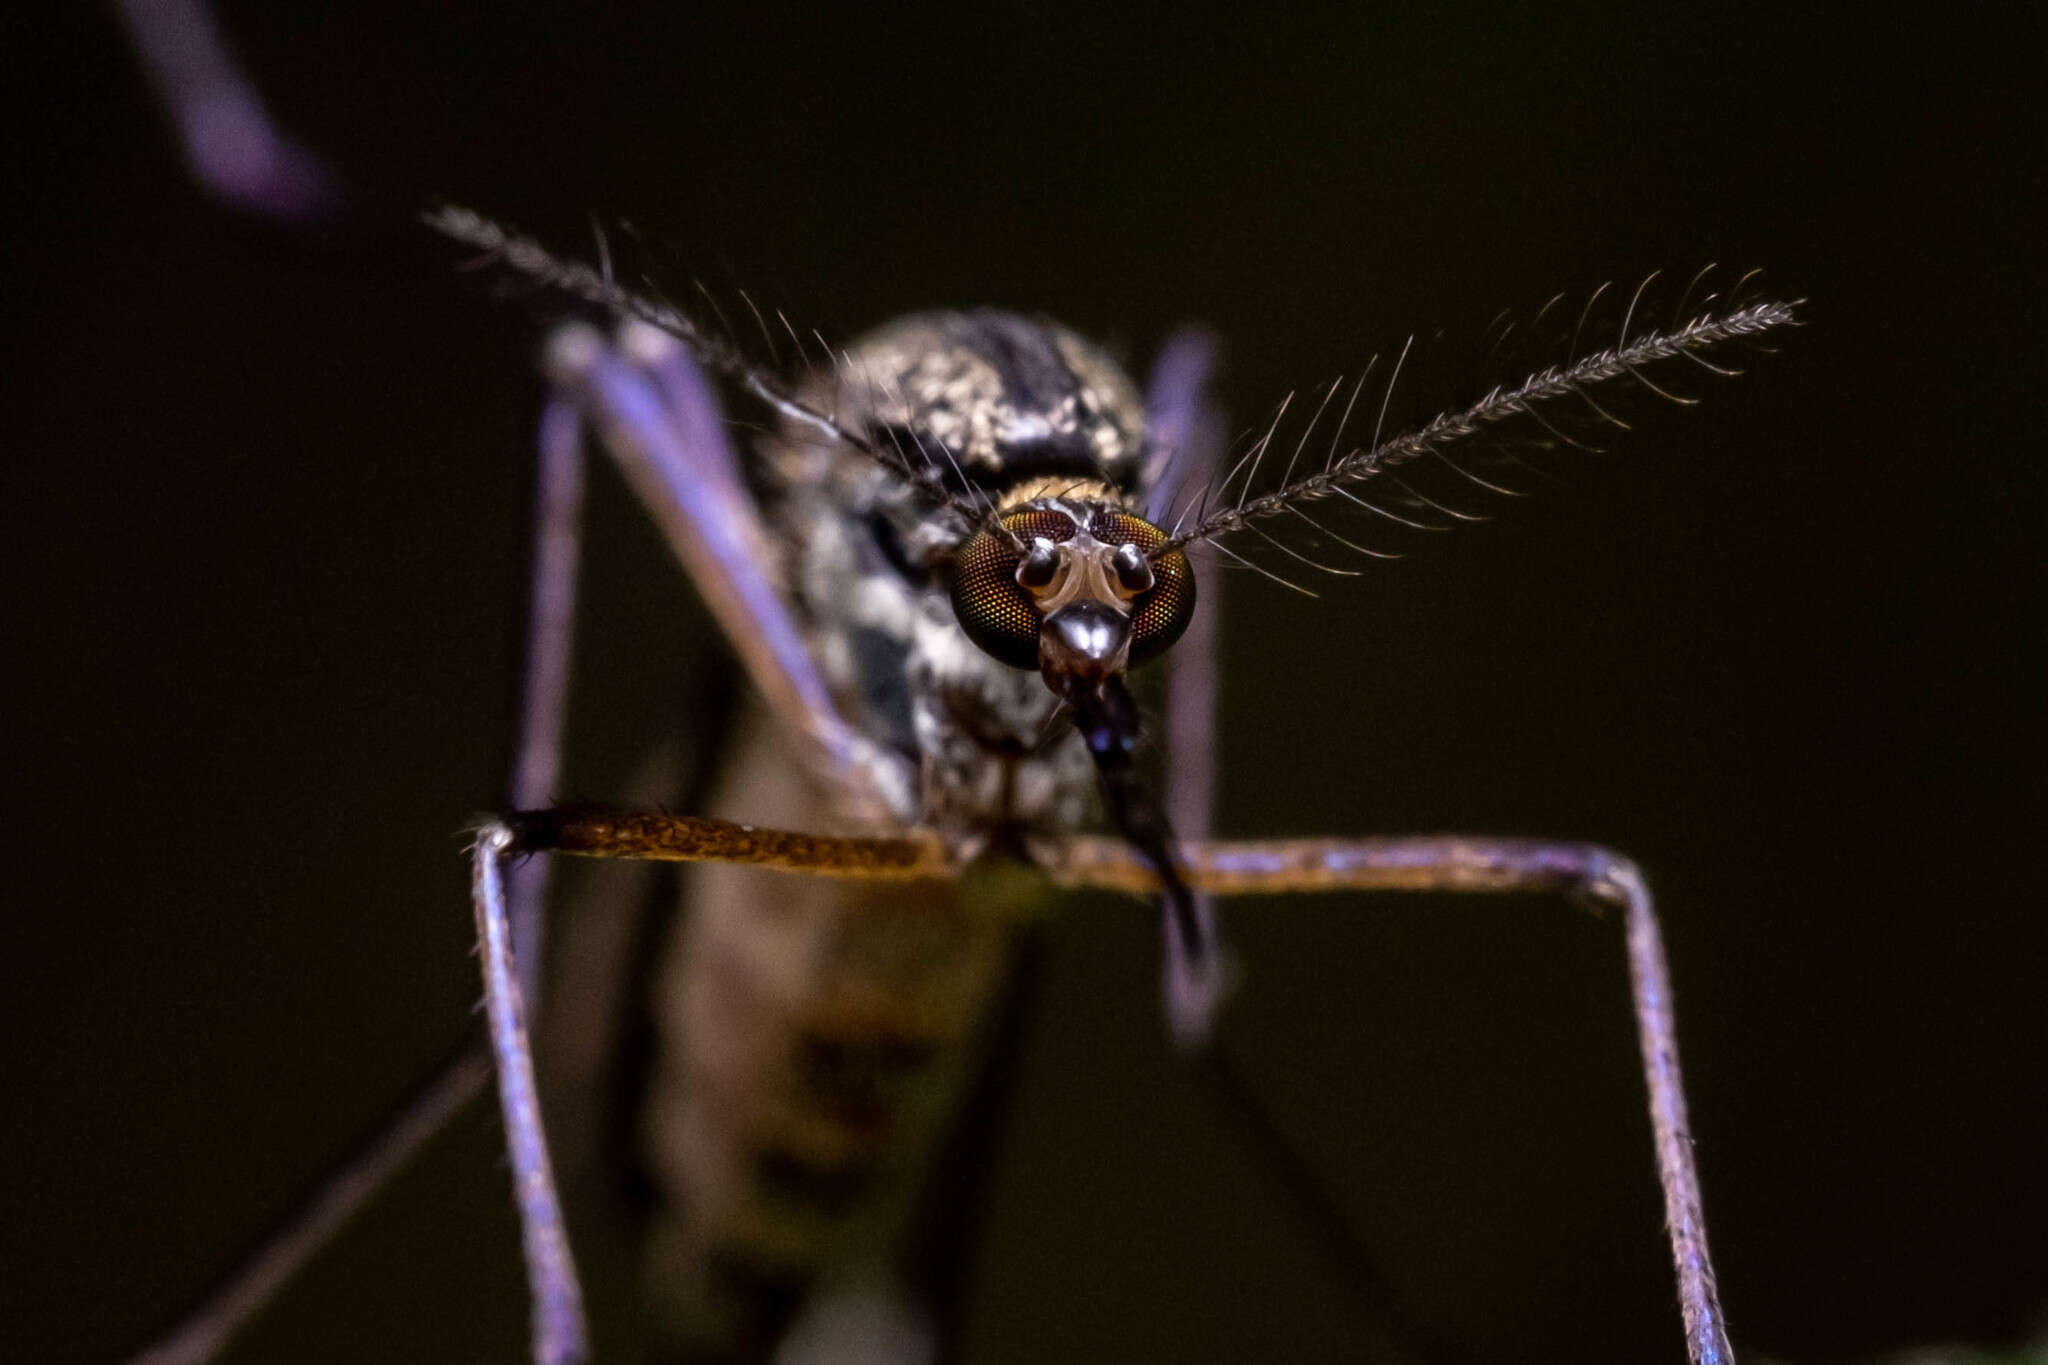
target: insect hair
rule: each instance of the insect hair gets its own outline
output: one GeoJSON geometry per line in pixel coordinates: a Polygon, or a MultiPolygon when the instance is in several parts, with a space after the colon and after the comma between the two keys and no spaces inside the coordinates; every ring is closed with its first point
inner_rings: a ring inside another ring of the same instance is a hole
{"type": "MultiPolygon", "coordinates": [[[[1385,385],[1372,441],[1338,455],[1341,435],[1365,379],[1357,382],[1340,418],[1323,467],[1297,477],[1293,470],[1341,383],[1328,387],[1307,428],[1295,444],[1279,487],[1255,497],[1249,493],[1293,396],[1281,403],[1266,431],[1212,489],[1217,508],[1202,507],[1191,528],[1178,527],[1153,553],[1154,558],[1196,543],[1211,543],[1247,530],[1272,540],[1258,523],[1282,515],[1296,515],[1341,541],[1302,511],[1305,504],[1341,496],[1379,515],[1419,529],[1440,530],[1442,526],[1408,520],[1362,499],[1351,490],[1378,477],[1398,483],[1406,506],[1425,505],[1458,521],[1475,519],[1416,493],[1389,473],[1426,455],[1436,455],[1463,477],[1496,494],[1515,492],[1478,477],[1449,459],[1444,452],[1514,418],[1527,416],[1563,443],[1583,447],[1546,416],[1542,406],[1576,394],[1606,424],[1626,429],[1628,424],[1596,401],[1591,389],[1627,377],[1656,395],[1678,403],[1694,402],[1654,383],[1641,372],[1646,366],[1681,356],[1720,376],[1736,372],[1703,359],[1701,352],[1797,323],[1803,300],[1752,303],[1719,311],[1703,311],[1682,324],[1629,337],[1635,311],[1654,274],[1637,287],[1615,345],[1535,371],[1513,387],[1496,387],[1470,406],[1442,412],[1428,422],[1382,441],[1380,434],[1391,395],[1413,343],[1411,339],[1385,385]],[[1226,496],[1231,482],[1238,483],[1235,500],[1226,496]]],[[[1604,287],[1589,298],[1574,336],[1573,352],[1592,308],[1604,287]]]]}
{"type": "MultiPolygon", "coordinates": [[[[604,310],[616,319],[642,322],[678,340],[694,361],[732,382],[795,426],[855,451],[902,480],[922,501],[954,511],[968,526],[984,526],[1014,543],[1015,537],[993,519],[991,500],[970,482],[949,453],[943,468],[919,442],[920,463],[898,440],[885,447],[864,431],[841,421],[838,415],[803,399],[775,373],[751,361],[740,348],[719,310],[724,331],[715,334],[676,305],[622,287],[613,276],[603,236],[599,234],[601,262],[597,267],[556,255],[542,244],[468,208],[443,206],[424,213],[421,220],[433,230],[476,249],[530,283],[604,310]],[[953,488],[945,475],[950,471],[965,490],[953,488]]],[[[810,360],[794,328],[782,319],[806,364],[810,360]]],[[[835,353],[818,338],[829,362],[835,353]]],[[[698,286],[715,310],[718,305],[698,286]]]]}

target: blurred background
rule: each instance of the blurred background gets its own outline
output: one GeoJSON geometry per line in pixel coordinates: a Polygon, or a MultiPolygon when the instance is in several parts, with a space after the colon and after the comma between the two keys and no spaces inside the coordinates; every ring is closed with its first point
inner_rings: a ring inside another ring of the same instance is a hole
{"type": "MultiPolygon", "coordinates": [[[[844,13],[625,3],[594,6],[228,5],[222,21],[282,124],[378,193],[470,203],[578,250],[593,214],[640,225],[681,285],[742,286],[838,339],[908,308],[996,303],[1055,316],[1143,361],[1174,326],[1198,321],[1224,345],[1220,396],[1240,424],[1419,331],[1489,386],[1487,323],[1502,309],[1717,260],[1807,300],[1807,325],[1731,383],[1681,377],[1700,408],[1640,407],[1638,430],[1484,525],[1310,599],[1226,575],[1221,832],[1242,835],[1458,829],[1598,838],[1635,854],[1661,893],[1713,1240],[1737,1348],[1791,1362],[1866,1359],[1916,1341],[2018,1342],[2046,1310],[2039,673],[2035,565],[2045,486],[2035,396],[2043,365],[2038,46],[1992,24],[1930,14],[1919,29],[1737,6],[1458,10],[844,13]]],[[[13,192],[5,781],[0,1328],[12,1360],[109,1361],[136,1347],[466,1029],[476,994],[459,830],[503,791],[512,713],[541,308],[497,300],[430,246],[309,245],[232,217],[195,192],[111,14],[53,11],[13,192]]],[[[1616,934],[1557,901],[1334,898],[1245,905],[1226,921],[1248,971],[1233,1023],[1260,1093],[1416,1313],[1481,1361],[1682,1360],[1616,934]]],[[[1257,1161],[1173,1066],[1158,1025],[1151,917],[1095,902],[1062,921],[969,1303],[971,1360],[1397,1359],[1257,1161]]],[[[495,1117],[476,1107],[248,1332],[236,1361],[517,1359],[527,1316],[495,1117]]],[[[728,667],[702,610],[608,470],[597,475],[568,790],[610,797],[728,667]]]]}

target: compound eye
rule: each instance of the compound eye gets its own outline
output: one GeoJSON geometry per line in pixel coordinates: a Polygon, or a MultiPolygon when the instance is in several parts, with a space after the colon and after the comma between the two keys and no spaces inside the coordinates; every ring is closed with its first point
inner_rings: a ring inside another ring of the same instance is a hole
{"type": "Polygon", "coordinates": [[[1136,544],[1126,543],[1119,547],[1112,558],[1112,567],[1121,588],[1126,594],[1134,596],[1153,588],[1155,579],[1149,563],[1143,551],[1136,544]]]}
{"type": "Polygon", "coordinates": [[[1042,589],[1050,585],[1059,565],[1058,548],[1052,541],[1039,536],[1019,563],[1015,577],[1019,585],[1030,590],[1042,589]]]}
{"type": "Polygon", "coordinates": [[[955,557],[951,601],[961,628],[979,648],[1007,665],[1031,671],[1038,670],[1040,615],[1026,582],[1043,572],[1044,580],[1030,585],[1042,587],[1049,583],[1059,561],[1058,543],[1072,537],[1075,529],[1070,517],[1035,509],[1022,509],[1003,517],[1003,528],[1029,548],[1021,555],[1010,538],[983,529],[970,538],[955,557]]]}
{"type": "Polygon", "coordinates": [[[1194,576],[1188,559],[1180,550],[1155,555],[1168,538],[1163,530],[1131,512],[1114,511],[1098,516],[1092,529],[1098,540],[1119,546],[1110,563],[1120,586],[1132,593],[1129,605],[1132,634],[1130,665],[1134,667],[1160,655],[1179,638],[1192,618],[1196,597],[1194,576]]]}

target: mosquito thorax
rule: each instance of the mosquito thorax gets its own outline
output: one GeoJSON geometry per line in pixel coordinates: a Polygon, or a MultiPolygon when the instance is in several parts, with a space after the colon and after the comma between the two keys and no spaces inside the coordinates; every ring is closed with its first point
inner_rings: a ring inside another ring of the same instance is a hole
{"type": "Polygon", "coordinates": [[[980,649],[1012,667],[1038,670],[1055,693],[1063,693],[1069,679],[1099,682],[1158,656],[1185,631],[1196,600],[1191,564],[1179,549],[1158,553],[1168,539],[1165,532],[1133,511],[1106,485],[1078,487],[1066,480],[1062,496],[1026,496],[1000,511],[995,527],[984,526],[967,541],[955,559],[951,602],[961,627],[980,649]]]}

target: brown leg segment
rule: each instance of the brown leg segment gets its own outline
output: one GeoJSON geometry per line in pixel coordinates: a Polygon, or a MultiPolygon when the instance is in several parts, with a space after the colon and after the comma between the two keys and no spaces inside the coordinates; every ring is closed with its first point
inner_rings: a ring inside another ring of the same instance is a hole
{"type": "Polygon", "coordinates": [[[513,955],[503,879],[504,858],[514,853],[548,851],[645,860],[733,862],[871,881],[946,877],[953,871],[937,838],[925,832],[897,838],[836,838],[762,829],[722,821],[620,811],[586,809],[528,812],[492,822],[480,830],[473,854],[472,892],[482,956],[486,1014],[494,1054],[534,1310],[535,1365],[573,1365],[589,1358],[579,1285],[569,1248],[534,1082],[525,1008],[513,955]]]}
{"type": "MultiPolygon", "coordinates": [[[[1349,890],[1395,890],[1501,892],[1550,890],[1591,899],[1621,910],[1642,1061],[1689,1355],[1693,1365],[1733,1365],[1708,1246],[1677,1049],[1668,970],[1652,899],[1639,871],[1623,856],[1590,844],[1454,836],[1340,840],[1217,841],[1184,846],[1185,875],[1190,887],[1220,895],[1349,890]]],[[[1158,887],[1152,871],[1126,847],[1106,839],[1075,839],[1047,860],[1049,873],[1060,883],[1152,894],[1158,887]]]]}
{"type": "Polygon", "coordinates": [[[830,877],[866,880],[948,879],[957,873],[936,836],[926,830],[893,837],[834,837],[768,829],[714,819],[596,808],[570,808],[516,813],[502,821],[510,840],[507,852],[556,852],[583,856],[640,860],[749,864],[830,877]]]}

